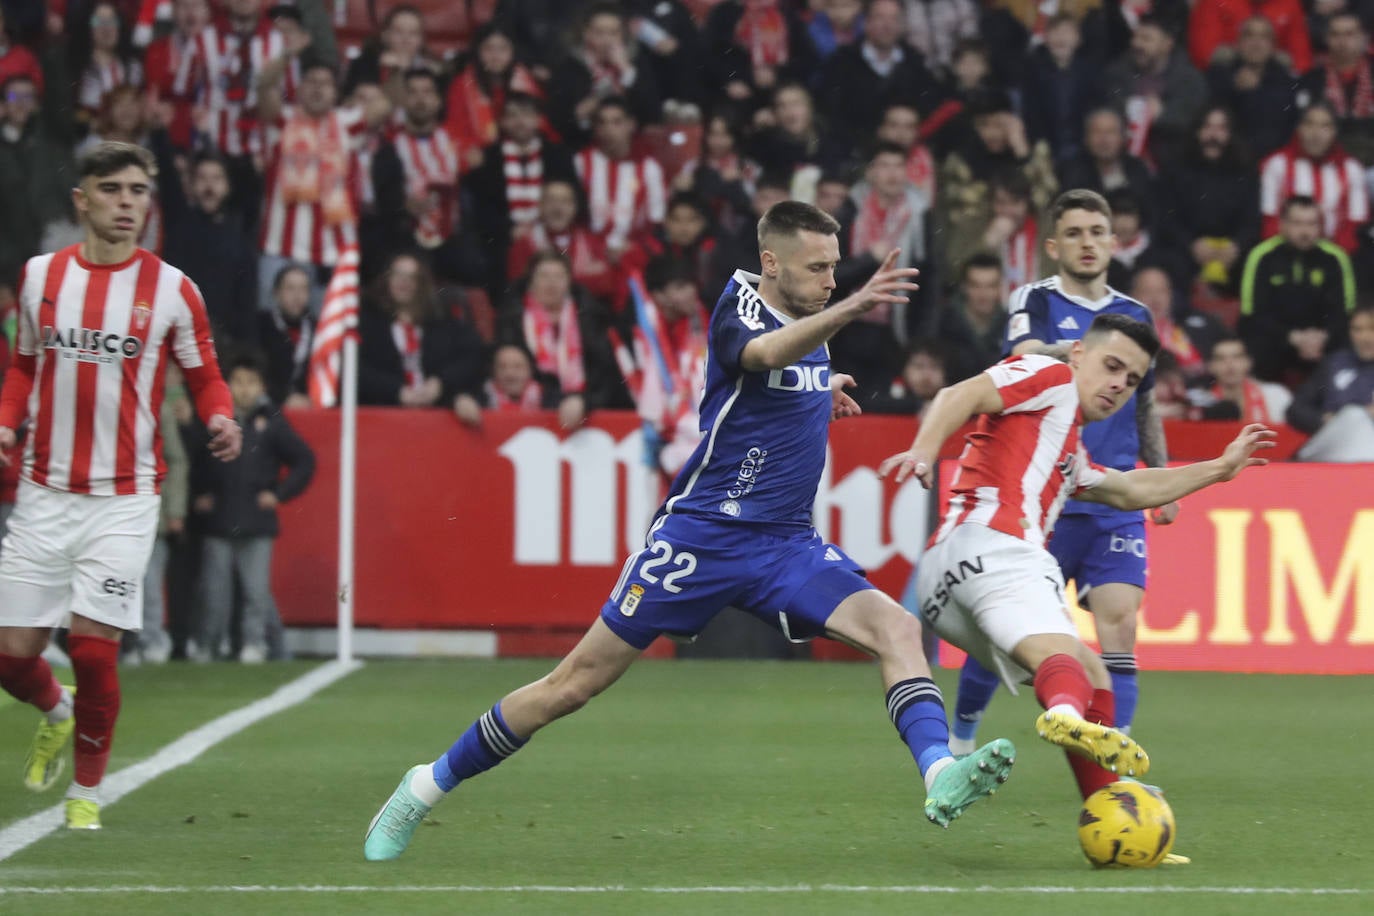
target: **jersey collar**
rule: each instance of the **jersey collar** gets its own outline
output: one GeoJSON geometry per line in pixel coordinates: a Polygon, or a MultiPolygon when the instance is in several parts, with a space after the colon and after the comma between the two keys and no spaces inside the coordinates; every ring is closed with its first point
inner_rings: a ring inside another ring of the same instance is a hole
{"type": "Polygon", "coordinates": [[[1069,294],[1063,289],[1061,276],[1056,274],[1052,276],[1052,288],[1067,300],[1095,312],[1101,310],[1113,302],[1124,297],[1108,285],[1105,296],[1098,300],[1092,300],[1085,297],[1069,294]]]}
{"type": "Polygon", "coordinates": [[[797,319],[778,310],[769,305],[758,292],[758,286],[761,281],[761,276],[738,268],[734,273],[732,278],[742,287],[747,289],[771,315],[783,325],[789,324],[797,320],[797,319]]]}

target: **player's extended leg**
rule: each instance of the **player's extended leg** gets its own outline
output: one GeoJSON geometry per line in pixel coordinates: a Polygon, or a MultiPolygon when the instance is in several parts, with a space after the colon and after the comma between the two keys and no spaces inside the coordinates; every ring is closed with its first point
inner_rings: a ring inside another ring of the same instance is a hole
{"type": "Polygon", "coordinates": [[[1011,654],[1018,664],[1034,672],[1034,686],[1037,698],[1046,710],[1036,722],[1040,736],[1070,752],[1069,761],[1084,797],[1123,776],[1140,776],[1149,770],[1149,758],[1135,741],[1110,726],[1113,714],[1109,677],[1099,658],[1076,638],[1061,633],[1043,633],[1027,637],[1017,644],[1011,654]]]}
{"type": "Polygon", "coordinates": [[[23,775],[24,785],[32,791],[45,791],[55,783],[65,768],[65,746],[72,736],[74,725],[72,692],[58,683],[42,653],[48,644],[51,629],[42,627],[0,627],[0,687],[18,700],[32,705],[44,714],[25,761],[23,775]]]}
{"type": "Polygon", "coordinates": [[[98,789],[107,768],[115,726],[121,703],[117,664],[122,631],[115,627],[73,614],[68,646],[77,686],[74,707],[76,735],[73,751],[74,761],[74,778],[67,792],[66,819],[69,829],[101,829],[98,789]]]}
{"type": "Polygon", "coordinates": [[[599,617],[576,647],[548,675],[509,694],[473,723],[451,748],[433,763],[412,767],[370,824],[364,846],[365,858],[373,861],[395,859],[405,850],[417,827],[436,803],[463,781],[493,768],[521,748],[538,729],[576,711],[620,678],[643,651],[622,640],[599,617]]]}
{"type": "Polygon", "coordinates": [[[979,724],[1000,683],[998,674],[988,669],[970,654],[966,659],[960,673],[950,745],[952,752],[959,756],[971,753],[976,747],[976,735],[979,724]]]}
{"type": "Polygon", "coordinates": [[[1014,761],[1014,746],[1003,738],[994,741],[961,760],[956,760],[948,746],[949,733],[941,694],[933,679],[922,649],[922,630],[920,622],[884,593],[871,588],[849,595],[835,609],[824,625],[830,634],[877,656],[890,718],[917,763],[926,785],[925,814],[932,822],[945,827],[975,801],[995,792],[998,785],[1006,781],[1014,761]]]}
{"type": "Polygon", "coordinates": [[[1093,587],[1085,598],[1094,618],[1103,661],[1109,674],[1116,700],[1116,728],[1129,734],[1137,705],[1138,684],[1135,648],[1139,612],[1145,592],[1136,585],[1124,583],[1105,583],[1093,587]]]}

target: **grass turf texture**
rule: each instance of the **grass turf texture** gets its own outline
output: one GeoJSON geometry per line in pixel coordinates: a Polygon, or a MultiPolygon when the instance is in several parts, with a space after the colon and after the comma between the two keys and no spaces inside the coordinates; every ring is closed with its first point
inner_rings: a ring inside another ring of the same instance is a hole
{"type": "MultiPolygon", "coordinates": [[[[1374,910],[1374,857],[1368,841],[1374,805],[1367,726],[1371,703],[1361,679],[1147,673],[1137,729],[1179,819],[1178,851],[1194,857],[1189,868],[1095,872],[1084,862],[1073,834],[1078,803],[1062,754],[1034,737],[1034,701],[998,695],[980,734],[1013,738],[1020,753],[1009,785],[944,831],[924,822],[920,778],[884,713],[874,668],[847,664],[647,662],[573,719],[553,726],[498,770],[465,785],[439,807],[401,861],[364,863],[360,845],[367,822],[408,765],[433,758],[496,697],[547,670],[546,661],[374,662],[302,705],[265,720],[105,809],[102,833],[52,835],[0,864],[0,887],[400,886],[419,890],[382,893],[229,892],[0,895],[0,911],[44,913],[443,913],[447,912],[672,913],[987,912],[991,906],[1057,914],[1152,909],[1160,913],[1368,913],[1374,910]],[[841,886],[875,890],[749,893],[427,891],[423,888],[532,886],[651,888],[841,886]],[[1355,894],[1308,896],[1174,892],[1173,888],[1354,888],[1355,894]],[[1089,893],[993,893],[975,888],[1088,889],[1089,893]],[[949,889],[923,893],[891,890],[912,885],[949,889]]],[[[176,665],[125,671],[125,700],[111,772],[136,761],[199,724],[254,700],[310,668],[297,664],[259,667],[176,665]]],[[[61,789],[36,797],[20,787],[20,765],[36,714],[11,704],[0,709],[0,827],[60,800],[61,789]]],[[[939,676],[952,706],[953,672],[939,676]]]]}

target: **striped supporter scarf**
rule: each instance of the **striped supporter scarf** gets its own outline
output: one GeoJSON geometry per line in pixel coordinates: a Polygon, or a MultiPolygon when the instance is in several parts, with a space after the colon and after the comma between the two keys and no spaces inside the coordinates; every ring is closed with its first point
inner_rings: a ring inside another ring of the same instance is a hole
{"type": "Polygon", "coordinates": [[[557,321],[550,315],[550,311],[528,294],[524,298],[523,327],[526,344],[535,357],[536,370],[557,377],[563,394],[582,393],[586,386],[582,343],[576,306],[572,297],[566,297],[558,310],[557,321]]]}

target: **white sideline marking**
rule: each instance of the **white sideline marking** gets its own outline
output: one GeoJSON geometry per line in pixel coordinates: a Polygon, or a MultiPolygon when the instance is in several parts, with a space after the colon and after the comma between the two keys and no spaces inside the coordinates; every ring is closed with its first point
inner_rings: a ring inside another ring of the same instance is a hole
{"type": "Polygon", "coordinates": [[[725,895],[832,893],[931,894],[1169,894],[1173,895],[1208,894],[1256,896],[1354,896],[1374,894],[1374,888],[1300,888],[1296,887],[1168,886],[1098,887],[1062,886],[987,886],[965,887],[926,885],[877,886],[824,884],[820,885],[752,886],[656,886],[640,887],[616,885],[597,886],[513,885],[504,886],[430,885],[375,886],[359,885],[243,885],[189,886],[134,885],[124,886],[10,887],[0,886],[0,896],[15,895],[101,894],[118,893],[176,894],[225,893],[387,894],[404,893],[485,894],[499,893],[570,894],[651,894],[674,895],[716,894],[725,895]]]}
{"type": "MultiPolygon", "coordinates": [[[[105,808],[158,777],[190,762],[210,748],[254,724],[300,703],[360,667],[359,662],[343,663],[335,661],[323,665],[284,685],[268,696],[219,717],[181,736],[152,755],[108,777],[101,785],[101,805],[105,808]]],[[[62,827],[64,823],[64,804],[60,803],[0,829],[0,862],[5,860],[62,827]]]]}

